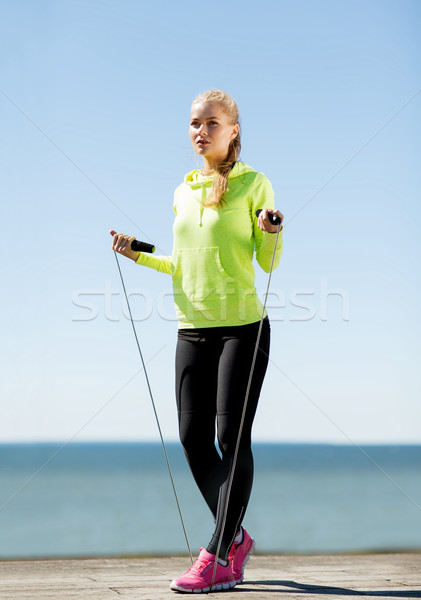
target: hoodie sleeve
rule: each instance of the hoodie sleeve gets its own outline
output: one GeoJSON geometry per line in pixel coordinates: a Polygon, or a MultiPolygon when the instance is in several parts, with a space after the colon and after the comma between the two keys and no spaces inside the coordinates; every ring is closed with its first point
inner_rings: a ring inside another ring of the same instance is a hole
{"type": "Polygon", "coordinates": [[[173,273],[172,272],[171,268],[172,264],[171,256],[165,256],[161,255],[159,256],[155,256],[152,254],[141,252],[137,260],[136,259],[136,264],[146,266],[154,269],[160,272],[163,272],[169,274],[173,273]]]}
{"type": "MultiPolygon", "coordinates": [[[[256,177],[253,183],[253,187],[251,191],[253,209],[252,207],[253,226],[255,245],[256,258],[258,263],[267,274],[270,270],[276,238],[276,233],[264,232],[258,227],[256,213],[257,209],[274,209],[274,194],[272,186],[269,180],[264,174],[259,172],[256,177]]],[[[274,269],[278,266],[280,262],[283,246],[282,233],[282,229],[279,234],[274,261],[274,269]]]]}

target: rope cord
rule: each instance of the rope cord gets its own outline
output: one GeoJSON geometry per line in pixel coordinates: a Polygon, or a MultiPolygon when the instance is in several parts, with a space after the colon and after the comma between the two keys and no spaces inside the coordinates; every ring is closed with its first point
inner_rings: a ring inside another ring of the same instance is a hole
{"type": "Polygon", "coordinates": [[[238,456],[241,437],[244,424],[249,396],[260,340],[268,294],[272,275],[273,267],[281,226],[278,224],[276,235],[275,243],[268,280],[260,322],[250,371],[240,423],[233,459],[229,475],[227,491],[224,507],[222,523],[215,559],[210,589],[212,590],[214,583],[223,534],[225,529],[229,502],[238,456]]]}
{"type": "Polygon", "coordinates": [[[193,558],[190,546],[184,521],[178,496],[171,468],[169,459],[160,424],[147,372],[136,330],[132,316],[131,309],[126,290],[122,273],[116,251],[114,251],[116,261],[126,301],[128,308],[130,319],[136,342],[142,364],[153,409],[165,458],[177,506],[188,551],[191,562],[193,565],[193,558]]]}

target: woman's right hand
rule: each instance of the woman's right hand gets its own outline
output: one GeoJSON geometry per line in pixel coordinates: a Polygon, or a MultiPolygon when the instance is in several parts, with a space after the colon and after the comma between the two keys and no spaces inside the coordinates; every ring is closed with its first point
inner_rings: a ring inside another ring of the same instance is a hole
{"type": "Polygon", "coordinates": [[[113,237],[112,249],[117,252],[135,261],[136,261],[140,254],[140,251],[133,251],[131,248],[131,242],[137,238],[123,234],[118,234],[115,230],[110,230],[110,233],[113,237]]]}

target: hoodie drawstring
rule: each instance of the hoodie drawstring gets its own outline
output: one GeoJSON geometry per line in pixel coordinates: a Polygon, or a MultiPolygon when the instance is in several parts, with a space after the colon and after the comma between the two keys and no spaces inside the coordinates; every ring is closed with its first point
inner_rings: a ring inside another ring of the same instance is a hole
{"type": "Polygon", "coordinates": [[[203,183],[201,183],[201,198],[202,202],[198,204],[198,225],[201,226],[202,226],[202,216],[204,208],[203,204],[202,203],[203,201],[206,197],[206,192],[205,192],[203,183]]]}

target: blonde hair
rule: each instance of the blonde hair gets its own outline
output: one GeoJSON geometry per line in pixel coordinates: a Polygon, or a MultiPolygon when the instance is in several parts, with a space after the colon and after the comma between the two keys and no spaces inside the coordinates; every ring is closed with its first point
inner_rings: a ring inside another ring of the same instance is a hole
{"type": "MultiPolygon", "coordinates": [[[[235,138],[230,141],[226,158],[216,166],[216,173],[213,182],[212,189],[204,205],[208,207],[215,207],[220,204],[228,186],[228,177],[230,172],[240,157],[241,143],[240,128],[235,138]]],[[[231,120],[233,125],[239,124],[239,111],[236,101],[230,95],[223,91],[218,89],[206,91],[200,94],[194,99],[192,104],[204,102],[216,102],[220,103],[224,111],[231,120]]]]}

